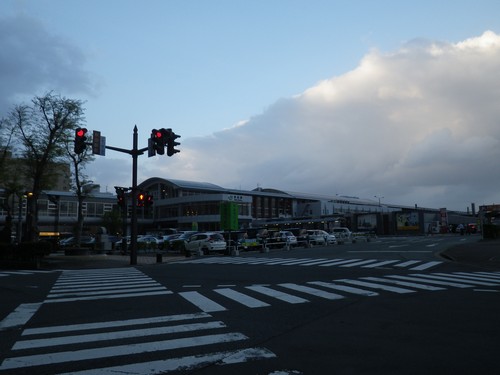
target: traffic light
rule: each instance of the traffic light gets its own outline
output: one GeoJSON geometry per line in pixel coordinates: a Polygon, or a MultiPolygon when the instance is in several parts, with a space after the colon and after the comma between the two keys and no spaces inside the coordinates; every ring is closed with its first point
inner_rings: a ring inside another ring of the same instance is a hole
{"type": "Polygon", "coordinates": [[[147,194],[146,197],[145,202],[145,206],[148,207],[152,206],[153,204],[153,196],[149,194],[147,194]]]}
{"type": "Polygon", "coordinates": [[[180,135],[176,135],[171,129],[167,129],[166,131],[168,135],[167,138],[167,154],[169,157],[177,153],[181,151],[174,148],[179,145],[181,144],[179,143],[174,140],[180,137],[180,135]]]}
{"type": "Polygon", "coordinates": [[[138,193],[137,198],[137,206],[140,207],[144,207],[145,205],[146,197],[146,193],[145,193],[141,191],[141,192],[138,193]]]}
{"type": "Polygon", "coordinates": [[[115,187],[116,192],[117,196],[117,203],[119,207],[125,208],[126,206],[126,194],[125,196],[126,190],[127,189],[119,187],[115,187]]]}
{"type": "Polygon", "coordinates": [[[86,138],[87,129],[78,127],[75,131],[74,150],[75,154],[80,154],[84,152],[86,148],[86,142],[87,136],[86,138]]]}
{"type": "Polygon", "coordinates": [[[151,141],[152,145],[153,153],[156,153],[163,156],[165,147],[166,142],[166,138],[165,129],[159,129],[161,130],[153,129],[151,135],[151,141]]]}

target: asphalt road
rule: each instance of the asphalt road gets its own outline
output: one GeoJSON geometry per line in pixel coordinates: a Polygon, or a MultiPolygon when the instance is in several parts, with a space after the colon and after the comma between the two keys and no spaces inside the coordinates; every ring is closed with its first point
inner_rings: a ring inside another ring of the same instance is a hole
{"type": "Polygon", "coordinates": [[[42,272],[8,273],[0,270],[1,305],[0,310],[0,374],[78,374],[160,374],[318,374],[497,374],[500,327],[497,323],[500,310],[500,271],[450,262],[438,254],[456,244],[477,241],[478,237],[434,237],[384,238],[373,242],[307,249],[278,250],[267,253],[245,253],[238,257],[213,256],[171,259],[169,263],[129,266],[123,262],[100,259],[61,269],[47,269],[42,272]]]}

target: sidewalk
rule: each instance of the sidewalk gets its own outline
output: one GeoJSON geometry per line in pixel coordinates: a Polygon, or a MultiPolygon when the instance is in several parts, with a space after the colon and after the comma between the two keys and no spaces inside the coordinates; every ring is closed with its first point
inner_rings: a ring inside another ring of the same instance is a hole
{"type": "Polygon", "coordinates": [[[455,246],[444,251],[440,254],[443,258],[457,263],[494,270],[500,271],[500,239],[479,239],[478,241],[468,242],[455,246]]]}
{"type": "MultiPolygon", "coordinates": [[[[73,255],[69,256],[62,254],[51,254],[42,260],[41,269],[80,269],[103,268],[113,268],[130,266],[130,255],[111,255],[103,254],[81,255],[73,255]]],[[[159,263],[155,252],[148,254],[141,254],[137,256],[137,265],[147,265],[159,263]]],[[[166,263],[185,259],[185,256],[171,253],[163,253],[161,259],[161,263],[166,263]]]]}

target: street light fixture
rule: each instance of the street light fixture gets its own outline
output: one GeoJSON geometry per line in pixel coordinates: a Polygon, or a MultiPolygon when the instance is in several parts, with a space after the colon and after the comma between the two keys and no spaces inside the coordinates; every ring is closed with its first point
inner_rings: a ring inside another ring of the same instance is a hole
{"type": "Polygon", "coordinates": [[[385,198],[382,196],[380,196],[374,195],[375,198],[378,198],[378,205],[381,206],[381,199],[385,198]]]}

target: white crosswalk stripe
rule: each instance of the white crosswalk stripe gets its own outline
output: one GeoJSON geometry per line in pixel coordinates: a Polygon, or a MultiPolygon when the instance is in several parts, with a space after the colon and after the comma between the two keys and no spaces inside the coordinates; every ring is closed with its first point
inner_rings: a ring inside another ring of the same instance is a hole
{"type": "Polygon", "coordinates": [[[85,300],[106,299],[126,298],[157,295],[171,294],[173,293],[162,285],[135,268],[117,268],[115,269],[77,270],[64,271],[53,286],[44,303],[55,303],[81,301],[85,300]]]}
{"type": "Polygon", "coordinates": [[[212,363],[226,365],[253,360],[269,359],[277,356],[266,348],[241,348],[241,344],[235,344],[240,348],[231,351],[204,353],[212,345],[237,343],[249,339],[240,332],[231,332],[224,323],[205,313],[196,313],[125,320],[33,328],[25,330],[11,349],[11,354],[0,364],[0,371],[27,371],[35,373],[44,373],[45,366],[64,365],[64,369],[74,369],[67,374],[113,374],[117,373],[138,374],[157,374],[179,370],[194,369],[203,364],[212,363]],[[161,353],[162,358],[169,357],[166,352],[181,349],[193,349],[193,355],[163,360],[155,360],[144,362],[145,353],[161,353]],[[109,366],[115,360],[122,365],[109,366]],[[130,338],[134,340],[132,345],[126,343],[130,338]],[[98,367],[99,363],[108,365],[109,367],[98,367]],[[100,358],[106,361],[99,362],[100,358]]]}
{"type": "Polygon", "coordinates": [[[274,285],[263,285],[237,286],[213,289],[214,295],[209,291],[200,292],[196,291],[180,292],[179,295],[197,307],[202,311],[207,313],[228,310],[227,299],[250,308],[268,307],[277,301],[293,304],[312,302],[312,298],[335,300],[346,298],[351,295],[357,295],[371,297],[379,295],[379,291],[388,293],[403,294],[414,293],[420,291],[442,291],[448,288],[472,288],[476,286],[500,286],[500,274],[488,273],[483,274],[477,273],[467,273],[463,275],[456,273],[440,274],[386,275],[382,277],[362,277],[358,279],[338,279],[330,281],[309,281],[305,285],[293,283],[281,283],[274,285]],[[332,293],[327,290],[333,290],[337,293],[332,293]],[[248,292],[255,293],[251,297],[248,292]],[[302,295],[309,295],[307,299],[302,295]]]}
{"type": "Polygon", "coordinates": [[[386,266],[409,269],[415,271],[423,271],[437,266],[443,263],[442,261],[434,261],[408,260],[404,261],[395,259],[387,260],[370,259],[366,260],[360,259],[342,259],[336,258],[332,259],[320,258],[322,259],[300,258],[290,258],[272,257],[268,258],[256,257],[204,257],[188,260],[184,260],[171,263],[186,264],[211,264],[228,265],[232,264],[243,265],[256,265],[279,266],[309,266],[332,267],[336,266],[348,268],[352,267],[373,268],[386,266]]]}

